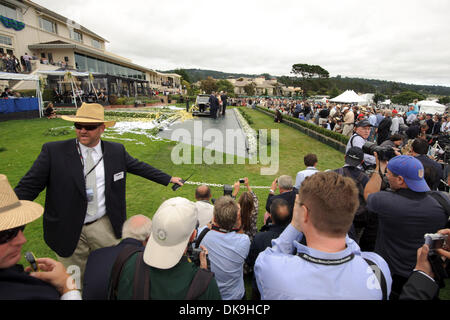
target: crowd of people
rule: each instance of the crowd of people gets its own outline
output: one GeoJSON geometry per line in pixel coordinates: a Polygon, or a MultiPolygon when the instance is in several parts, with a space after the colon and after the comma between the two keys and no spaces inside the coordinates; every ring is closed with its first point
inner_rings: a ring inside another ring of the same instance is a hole
{"type": "Polygon", "coordinates": [[[19,58],[18,58],[13,54],[0,52],[0,72],[17,73],[29,73],[32,71],[31,60],[35,60],[36,58],[31,56],[27,53],[19,58]]]}
{"type": "Polygon", "coordinates": [[[74,122],[77,139],[46,143],[34,164],[13,190],[5,175],[0,177],[0,299],[179,299],[244,300],[250,295],[252,299],[275,300],[308,299],[318,300],[341,299],[353,300],[436,299],[442,286],[443,258],[450,258],[450,252],[446,242],[438,249],[424,243],[424,235],[429,233],[449,236],[450,198],[440,190],[438,164],[426,156],[428,141],[418,136],[410,140],[410,154],[401,154],[401,148],[395,148],[396,154],[390,158],[381,157],[380,149],[368,155],[356,139],[368,140],[372,127],[369,119],[360,118],[352,130],[355,142],[349,140],[344,167],[322,172],[317,168],[321,160],[314,154],[306,154],[294,180],[290,175],[281,175],[273,181],[265,201],[264,225],[258,231],[257,224],[260,201],[253,191],[248,178],[235,182],[231,194],[219,195],[216,200],[207,184],[198,186],[193,195],[194,201],[180,197],[171,198],[161,203],[152,219],[139,215],[126,219],[125,193],[126,173],[132,173],[166,186],[170,183],[183,185],[183,179],[169,175],[129,155],[123,145],[102,140],[101,136],[105,128],[114,125],[115,121],[105,121],[103,106],[95,104],[84,104],[74,116],[63,116],[63,120],[74,122]],[[41,272],[17,266],[25,239],[23,231],[27,224],[43,215],[44,241],[58,255],[58,261],[42,258],[36,260],[41,272]],[[32,201],[45,189],[46,193],[45,209],[32,201]],[[80,269],[80,281],[64,272],[75,265],[80,269]],[[246,291],[244,276],[252,277],[252,293],[246,291]],[[367,164],[367,155],[373,157],[373,163],[367,164]]]}

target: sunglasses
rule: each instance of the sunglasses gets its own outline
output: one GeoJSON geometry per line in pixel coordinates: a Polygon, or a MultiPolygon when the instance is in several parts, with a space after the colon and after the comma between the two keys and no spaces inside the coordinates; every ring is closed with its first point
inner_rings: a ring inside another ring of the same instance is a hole
{"type": "Polygon", "coordinates": [[[76,129],[81,130],[84,128],[85,130],[90,131],[94,130],[101,126],[101,124],[85,125],[77,123],[74,124],[74,125],[76,129]]]}
{"type": "Polygon", "coordinates": [[[18,235],[19,231],[21,231],[23,232],[25,228],[25,225],[23,225],[15,228],[3,231],[0,231],[0,245],[7,243],[12,240],[18,235]]]}

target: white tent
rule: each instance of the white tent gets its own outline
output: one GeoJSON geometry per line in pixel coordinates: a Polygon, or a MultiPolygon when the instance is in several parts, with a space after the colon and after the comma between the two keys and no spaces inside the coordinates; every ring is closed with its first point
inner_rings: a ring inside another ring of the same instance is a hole
{"type": "Polygon", "coordinates": [[[39,112],[40,117],[44,116],[43,115],[43,102],[41,90],[40,88],[39,77],[38,75],[26,74],[14,73],[0,72],[0,79],[2,80],[6,80],[27,81],[35,81],[36,83],[36,97],[38,98],[39,112]]]}
{"type": "Polygon", "coordinates": [[[329,100],[330,102],[345,103],[361,103],[365,102],[365,99],[362,98],[352,90],[348,90],[346,91],[340,95],[334,98],[329,100]]]}
{"type": "Polygon", "coordinates": [[[436,114],[434,113],[442,114],[446,111],[447,107],[434,101],[424,100],[417,102],[417,104],[419,107],[419,112],[423,112],[429,114],[436,114]]]}
{"type": "Polygon", "coordinates": [[[388,99],[384,101],[379,103],[379,104],[384,105],[390,105],[391,104],[391,100],[389,99],[388,99]]]}

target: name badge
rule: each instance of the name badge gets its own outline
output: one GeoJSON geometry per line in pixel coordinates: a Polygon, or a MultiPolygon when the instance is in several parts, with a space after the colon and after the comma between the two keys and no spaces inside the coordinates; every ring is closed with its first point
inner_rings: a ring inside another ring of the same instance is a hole
{"type": "Polygon", "coordinates": [[[92,202],[94,199],[94,192],[92,188],[87,188],[86,191],[87,200],[88,202],[92,202]]]}
{"type": "Polygon", "coordinates": [[[114,182],[120,180],[124,178],[124,172],[119,172],[121,173],[114,174],[114,182]]]}

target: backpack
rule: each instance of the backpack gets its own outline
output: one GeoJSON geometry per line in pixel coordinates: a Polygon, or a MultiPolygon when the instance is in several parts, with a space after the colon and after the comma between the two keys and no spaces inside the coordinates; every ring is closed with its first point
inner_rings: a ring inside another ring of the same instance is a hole
{"type": "MultiPolygon", "coordinates": [[[[365,222],[368,220],[369,216],[369,212],[367,208],[367,204],[364,197],[364,188],[362,182],[365,175],[364,172],[360,171],[359,175],[357,176],[355,180],[358,190],[359,206],[355,214],[355,222],[365,222]]],[[[349,171],[346,167],[342,167],[335,170],[334,171],[339,174],[343,176],[353,178],[349,171]]]]}
{"type": "MultiPolygon", "coordinates": [[[[133,255],[138,252],[138,256],[137,256],[133,281],[133,300],[150,300],[150,286],[151,286],[149,270],[149,266],[144,263],[143,256],[143,249],[135,246],[125,246],[118,256],[113,266],[111,274],[108,295],[108,300],[117,300],[118,286],[123,267],[127,260],[133,255]]],[[[199,268],[194,276],[193,280],[192,280],[185,298],[185,300],[196,300],[206,291],[213,276],[212,272],[199,268]]]]}

